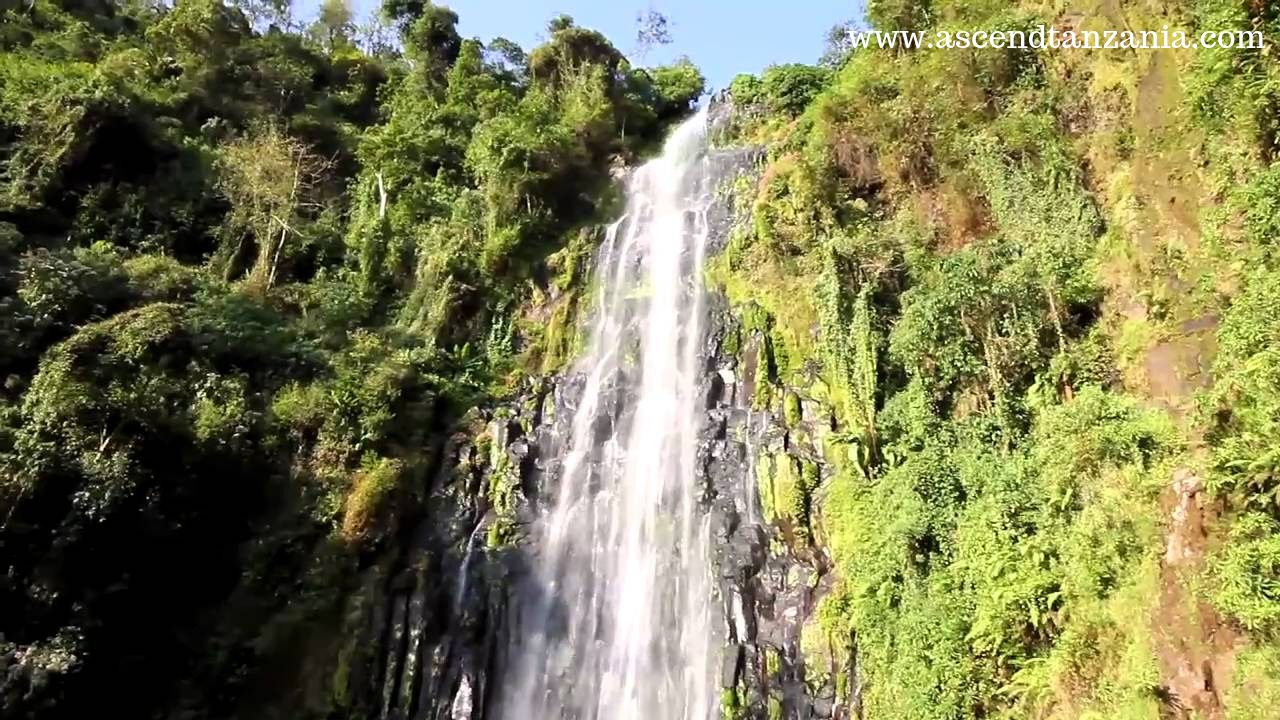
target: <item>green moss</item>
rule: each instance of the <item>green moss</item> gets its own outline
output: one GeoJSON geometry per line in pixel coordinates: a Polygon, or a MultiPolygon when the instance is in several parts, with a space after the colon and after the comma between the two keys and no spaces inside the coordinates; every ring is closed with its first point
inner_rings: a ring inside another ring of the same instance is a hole
{"type": "Polygon", "coordinates": [[[811,692],[819,692],[830,680],[830,662],[837,656],[832,644],[830,634],[815,615],[807,619],[801,629],[801,650],[806,661],[804,682],[811,692]]]}
{"type": "Polygon", "coordinates": [[[765,453],[759,456],[755,461],[756,479],[763,517],[768,522],[776,522],[778,517],[777,502],[775,498],[775,455],[765,453]]]}
{"type": "Polygon", "coordinates": [[[721,350],[727,357],[738,357],[742,349],[742,331],[740,326],[734,324],[725,334],[722,340],[721,350]]]}
{"type": "Polygon", "coordinates": [[[776,679],[781,671],[781,657],[778,651],[770,647],[766,646],[761,650],[764,654],[765,666],[765,674],[771,679],[776,679]]]}
{"type": "Polygon", "coordinates": [[[330,681],[332,698],[334,705],[339,708],[348,708],[353,700],[350,684],[351,664],[357,649],[353,635],[351,640],[344,644],[339,652],[333,674],[330,681]]]}
{"type": "Polygon", "coordinates": [[[494,548],[508,544],[518,537],[515,522],[515,513],[518,501],[519,485],[519,471],[510,461],[504,448],[494,444],[493,449],[493,463],[489,470],[488,498],[495,517],[487,531],[486,538],[489,547],[494,548]]]}
{"type": "Polygon", "coordinates": [[[577,352],[577,300],[576,295],[570,294],[557,301],[543,331],[540,363],[537,369],[544,374],[553,373],[563,369],[577,352]]]}
{"type": "Polygon", "coordinates": [[[404,469],[403,462],[368,454],[363,458],[361,467],[354,475],[349,492],[344,500],[341,533],[346,540],[353,543],[368,542],[386,536],[393,527],[392,519],[395,511],[394,496],[400,487],[404,469]]]}
{"type": "Polygon", "coordinates": [[[819,467],[815,463],[801,461],[786,453],[766,454],[761,455],[756,462],[756,478],[763,516],[767,522],[788,524],[802,542],[810,542],[813,537],[811,521],[813,494],[820,483],[819,467]]]}
{"type": "Polygon", "coordinates": [[[779,521],[788,521],[799,530],[806,516],[806,501],[800,475],[797,467],[798,461],[786,454],[775,455],[774,499],[779,521]]]}
{"type": "Polygon", "coordinates": [[[772,379],[779,383],[790,380],[792,374],[800,369],[803,356],[798,354],[796,348],[799,344],[788,338],[784,330],[775,326],[769,337],[769,343],[772,359],[772,379]]]}
{"type": "Polygon", "coordinates": [[[772,362],[767,343],[761,343],[758,350],[753,387],[752,404],[753,409],[759,410],[768,409],[772,406],[775,392],[773,384],[770,380],[770,372],[769,368],[772,362]]]}
{"type": "Polygon", "coordinates": [[[795,392],[789,391],[785,391],[784,398],[784,419],[789,427],[795,427],[801,422],[802,418],[801,402],[799,397],[795,392]]]}
{"type": "Polygon", "coordinates": [[[813,296],[813,280],[796,267],[780,262],[758,244],[744,240],[740,244],[744,258],[740,267],[732,266],[728,252],[710,260],[706,278],[709,285],[721,287],[733,305],[741,321],[745,339],[759,336],[767,347],[768,357],[768,380],[776,383],[786,381],[791,374],[801,369],[804,359],[813,356],[813,330],[816,325],[816,317],[812,304],[804,299],[813,296]]]}
{"type": "Polygon", "coordinates": [[[742,705],[736,688],[726,688],[721,691],[720,714],[721,720],[742,720],[744,709],[742,705]]]}

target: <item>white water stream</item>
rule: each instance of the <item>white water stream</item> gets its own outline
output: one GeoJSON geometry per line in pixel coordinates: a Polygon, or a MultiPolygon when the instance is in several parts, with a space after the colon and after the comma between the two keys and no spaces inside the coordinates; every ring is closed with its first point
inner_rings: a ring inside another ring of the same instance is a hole
{"type": "Polygon", "coordinates": [[[694,464],[701,411],[697,397],[705,309],[701,277],[708,231],[706,213],[713,191],[706,153],[706,110],[682,124],[667,141],[662,155],[639,168],[629,182],[626,214],[609,229],[597,261],[597,293],[588,352],[582,363],[587,380],[573,420],[559,477],[551,478],[551,496],[533,536],[537,546],[536,587],[538,595],[520,629],[511,676],[505,679],[503,717],[509,720],[710,720],[718,715],[717,675],[722,634],[714,622],[709,529],[694,464]]]}

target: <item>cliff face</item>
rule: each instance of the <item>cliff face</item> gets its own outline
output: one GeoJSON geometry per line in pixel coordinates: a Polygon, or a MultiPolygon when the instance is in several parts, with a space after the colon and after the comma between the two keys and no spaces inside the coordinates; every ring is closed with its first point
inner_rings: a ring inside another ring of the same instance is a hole
{"type": "MultiPolygon", "coordinates": [[[[569,374],[534,382],[508,404],[475,415],[476,425],[448,440],[445,467],[435,478],[427,511],[398,570],[370,572],[366,597],[358,602],[365,627],[351,643],[366,661],[349,681],[352,690],[370,694],[381,718],[486,719],[501,684],[513,633],[520,633],[518,610],[531,551],[522,543],[521,526],[532,520],[538,497],[546,493],[558,470],[561,439],[566,436],[583,378],[569,374]]],[[[779,527],[758,504],[756,455],[821,469],[821,459],[797,440],[797,434],[767,410],[753,409],[754,369],[760,338],[749,338],[738,353],[727,353],[724,339],[742,331],[721,300],[705,344],[704,415],[699,451],[703,491],[716,543],[718,610],[725,645],[721,677],[725,718],[848,718],[856,698],[853,658],[804,647],[818,599],[830,585],[829,562],[821,548],[799,540],[795,529],[779,527]]],[[[615,406],[601,408],[602,413],[619,413],[630,398],[619,394],[615,406]]]]}
{"type": "Polygon", "coordinates": [[[723,716],[727,718],[849,718],[855,715],[857,702],[855,657],[834,651],[814,623],[819,601],[830,589],[832,580],[828,553],[774,507],[778,480],[768,465],[779,462],[812,473],[824,472],[822,459],[805,437],[813,428],[808,420],[789,427],[785,419],[758,405],[756,374],[762,371],[760,350],[765,338],[745,331],[723,302],[717,312],[717,331],[708,348],[708,414],[703,449],[707,482],[711,488],[716,528],[721,595],[727,633],[723,687],[723,716]]]}
{"type": "Polygon", "coordinates": [[[71,718],[107,709],[129,717],[378,716],[436,691],[437,678],[399,682],[443,661],[442,626],[471,625],[447,600],[460,560],[445,551],[464,532],[461,554],[490,503],[501,535],[513,519],[510,499],[445,483],[466,443],[443,441],[460,428],[473,440],[483,435],[484,418],[465,411],[512,395],[518,375],[560,370],[589,242],[578,230],[610,217],[610,168],[648,154],[703,93],[703,76],[687,61],[661,69],[634,66],[602,34],[556,17],[538,49],[460,36],[457,13],[438,3],[374,3],[361,8],[375,32],[357,38],[351,8],[336,2],[305,32],[287,3],[191,0],[163,3],[35,0],[0,3],[0,716],[71,718]]]}
{"type": "MultiPolygon", "coordinates": [[[[510,650],[521,632],[521,606],[536,600],[529,574],[535,552],[524,531],[553,494],[585,378],[581,369],[527,381],[511,399],[495,407],[473,410],[440,449],[441,465],[432,478],[425,512],[396,564],[368,571],[363,593],[352,601],[348,618],[350,655],[343,661],[344,696],[356,698],[378,718],[476,720],[497,717],[497,702],[511,665],[510,650]]],[[[858,680],[849,641],[830,643],[814,625],[818,601],[831,586],[830,561],[818,540],[786,510],[760,501],[776,502],[793,464],[812,483],[814,473],[830,475],[812,441],[825,419],[810,404],[790,424],[756,397],[766,337],[745,328],[723,295],[712,294],[700,351],[698,469],[699,494],[712,526],[717,626],[722,644],[721,713],[724,718],[849,718],[856,714],[858,680]],[[759,468],[760,458],[782,470],[759,468]]],[[[709,212],[711,253],[721,252],[733,230],[749,219],[735,211],[733,180],[754,175],[760,155],[755,150],[717,153],[722,193],[709,212]]],[[[637,399],[621,385],[606,390],[593,427],[607,427],[637,399]]]]}

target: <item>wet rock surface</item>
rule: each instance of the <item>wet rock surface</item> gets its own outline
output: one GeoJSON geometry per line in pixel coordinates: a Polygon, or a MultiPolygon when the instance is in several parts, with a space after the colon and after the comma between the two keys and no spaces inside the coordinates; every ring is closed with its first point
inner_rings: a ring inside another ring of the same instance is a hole
{"type": "MultiPolygon", "coordinates": [[[[410,720],[490,720],[514,633],[520,632],[518,607],[533,550],[524,544],[521,528],[531,522],[555,480],[582,378],[569,375],[530,384],[515,400],[494,410],[475,413],[476,435],[460,432],[446,443],[443,466],[433,481],[428,508],[398,569],[381,577],[372,570],[368,582],[382,601],[369,604],[364,642],[372,646],[369,667],[359,670],[376,699],[377,718],[410,720]],[[505,487],[514,501],[504,510],[493,496],[505,487]]],[[[724,650],[720,676],[723,693],[722,717],[766,720],[852,717],[848,702],[837,702],[835,676],[849,670],[848,659],[806,658],[801,639],[829,582],[822,552],[788,539],[783,531],[766,520],[758,498],[755,454],[787,452],[788,430],[768,411],[752,409],[752,363],[723,351],[726,328],[739,332],[722,302],[715,302],[706,343],[702,385],[706,408],[699,445],[699,481],[714,533],[717,587],[724,650]]],[[[597,423],[608,424],[627,411],[628,397],[619,393],[600,412],[597,423]]],[[[755,343],[747,342],[741,355],[749,356],[755,343]]]]}
{"type": "MultiPolygon", "coordinates": [[[[371,568],[348,610],[348,626],[357,628],[346,670],[346,686],[375,717],[390,720],[493,720],[509,662],[507,653],[521,629],[519,609],[532,585],[525,582],[534,558],[525,531],[553,492],[585,377],[574,370],[560,376],[531,380],[505,404],[471,411],[457,433],[441,444],[439,467],[426,490],[426,510],[394,565],[371,568]]],[[[852,659],[806,652],[805,633],[817,632],[814,618],[819,599],[831,584],[825,554],[800,532],[768,514],[759,497],[757,459],[762,456],[793,457],[821,469],[819,454],[796,443],[784,420],[754,398],[762,340],[741,328],[723,299],[710,294],[699,384],[705,409],[697,446],[701,499],[712,521],[719,625],[722,633],[721,717],[748,720],[800,720],[856,717],[856,680],[852,659]],[[853,678],[843,697],[837,698],[837,677],[853,678]]],[[[603,437],[632,409],[625,378],[618,377],[593,422],[603,437]]],[[[708,212],[710,252],[722,249],[736,220],[726,197],[708,212]]],[[[758,159],[750,150],[716,154],[707,161],[724,164],[723,177],[750,171],[758,159]]]]}
{"type": "Polygon", "coordinates": [[[782,530],[769,522],[758,493],[757,457],[763,453],[785,454],[790,444],[786,425],[768,410],[756,409],[754,356],[762,339],[749,337],[738,356],[724,352],[725,338],[743,333],[721,301],[712,314],[717,319],[707,340],[704,387],[709,404],[700,455],[717,536],[717,559],[726,630],[725,717],[796,719],[850,717],[836,705],[835,671],[824,658],[807,658],[801,642],[807,626],[813,623],[818,601],[829,585],[825,555],[810,546],[789,542],[782,530]]]}

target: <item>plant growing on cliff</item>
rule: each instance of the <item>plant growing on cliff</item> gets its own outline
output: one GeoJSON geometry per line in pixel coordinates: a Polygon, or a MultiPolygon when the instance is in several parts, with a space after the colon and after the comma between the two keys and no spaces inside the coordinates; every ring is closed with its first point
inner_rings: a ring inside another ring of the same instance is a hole
{"type": "MultiPolygon", "coordinates": [[[[570,352],[575,302],[560,303],[560,338],[546,338],[531,323],[550,301],[582,293],[591,235],[579,231],[611,205],[609,167],[646,150],[702,93],[702,76],[687,62],[649,70],[631,67],[603,35],[561,21],[541,49],[461,38],[453,11],[430,2],[391,0],[382,8],[400,43],[361,49],[342,3],[329,3],[314,34],[281,24],[288,8],[207,0],[154,4],[36,0],[0,8],[0,426],[0,544],[4,549],[0,611],[0,701],[7,712],[45,718],[91,712],[92,698],[120,697],[116,710],[139,718],[163,711],[235,716],[265,667],[280,667],[354,714],[376,713],[357,666],[331,677],[323,649],[298,650],[301,636],[362,636],[341,608],[370,601],[357,587],[391,560],[401,520],[421,514],[424,490],[440,462],[437,445],[465,411],[510,388],[521,372],[556,370],[570,352]],[[572,270],[550,287],[568,245],[572,270]]],[[[333,708],[290,705],[290,712],[326,717],[333,708]]]]}
{"type": "Polygon", "coordinates": [[[332,165],[299,140],[286,136],[276,127],[268,126],[229,143],[222,149],[219,188],[232,207],[228,228],[239,236],[225,275],[229,279],[235,278],[238,263],[249,263],[248,283],[259,292],[269,290],[275,283],[282,256],[290,241],[296,243],[302,240],[300,228],[306,213],[314,213],[321,207],[314,197],[332,165]],[[246,261],[246,246],[256,247],[251,263],[246,261]]]}

